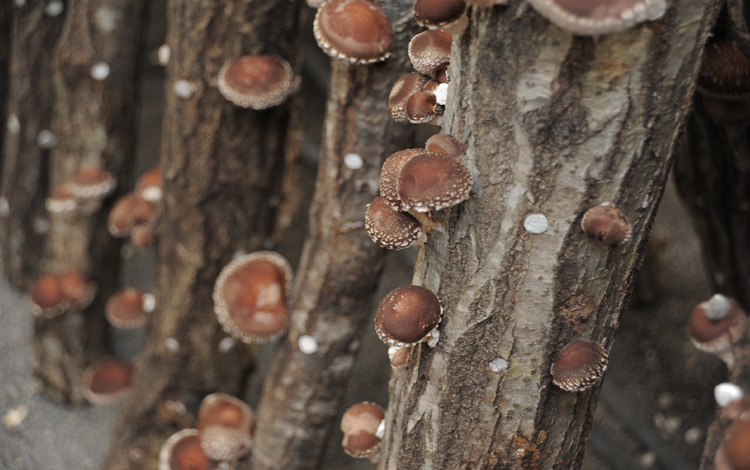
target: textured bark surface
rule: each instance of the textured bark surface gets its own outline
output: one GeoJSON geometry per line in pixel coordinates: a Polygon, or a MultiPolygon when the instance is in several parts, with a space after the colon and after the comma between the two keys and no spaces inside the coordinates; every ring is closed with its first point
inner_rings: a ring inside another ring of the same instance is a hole
{"type": "MultiPolygon", "coordinates": [[[[7,117],[6,110],[7,106],[8,90],[9,74],[12,22],[12,6],[11,2],[3,2],[0,6],[0,122],[7,122],[7,117]]],[[[3,154],[3,141],[5,136],[5,132],[0,132],[0,180],[1,182],[3,154]]]]}
{"type": "Polygon", "coordinates": [[[277,352],[258,407],[258,424],[250,466],[254,469],[313,469],[317,467],[343,398],[365,327],[369,326],[372,299],[383,265],[385,250],[374,244],[363,228],[365,207],[377,196],[380,167],[389,154],[411,146],[414,126],[396,123],[389,114],[388,97],[392,86],[399,77],[411,71],[406,52],[408,41],[417,31],[416,25],[410,21],[412,5],[387,0],[380,4],[391,20],[397,35],[392,57],[383,63],[367,66],[350,66],[333,60],[315,194],[309,217],[309,229],[295,283],[292,324],[289,334],[277,352]],[[310,355],[301,352],[297,342],[302,335],[313,336],[319,349],[310,355]],[[362,169],[350,169],[343,160],[346,154],[358,154],[364,161],[362,169]]]}
{"type": "Polygon", "coordinates": [[[292,42],[296,34],[296,2],[269,0],[201,2],[169,1],[167,43],[172,51],[167,70],[167,94],[161,158],[165,186],[157,261],[157,307],[142,355],[138,362],[134,386],[116,430],[105,467],[109,469],[155,469],[157,452],[167,436],[177,430],[175,423],[160,421],[156,415],[157,405],[172,392],[199,397],[218,390],[238,396],[252,362],[249,348],[241,343],[222,353],[218,344],[225,336],[213,313],[212,291],[217,274],[237,250],[255,251],[261,248],[273,231],[274,199],[278,197],[284,165],[285,137],[290,107],[284,105],[261,112],[234,107],[220,96],[215,84],[218,71],[226,60],[244,54],[270,53],[289,58],[294,54],[292,42]],[[194,86],[194,93],[185,99],[177,96],[174,87],[181,79],[194,86]]]}
{"type": "Polygon", "coordinates": [[[0,244],[3,256],[3,271],[10,282],[19,288],[26,288],[31,280],[39,274],[46,226],[48,222],[44,202],[48,189],[48,168],[49,150],[40,147],[37,142],[40,131],[51,129],[54,104],[54,85],[49,79],[52,75],[52,54],[61,32],[65,15],[50,17],[44,13],[46,2],[27,2],[22,6],[14,6],[12,23],[8,85],[7,120],[3,122],[3,157],[2,184],[0,188],[0,244]]]}
{"type": "Polygon", "coordinates": [[[578,335],[611,345],[661,197],[676,139],[685,121],[700,53],[718,7],[715,1],[673,1],[664,19],[620,33],[594,39],[574,37],[549,24],[522,2],[511,2],[507,8],[472,9],[469,28],[454,47],[451,62],[451,87],[445,128],[469,144],[468,160],[476,175],[470,201],[439,215],[447,235],[432,237],[420,252],[413,281],[436,291],[445,308],[439,345],[433,351],[423,346],[412,354],[412,363],[393,373],[381,468],[578,468],[582,459],[599,388],[580,393],[564,392],[551,384],[549,369],[557,350],[578,335]],[[629,218],[634,232],[626,244],[612,248],[584,236],[579,224],[586,209],[610,200],[629,218]],[[528,233],[522,225],[526,215],[544,213],[550,227],[542,234],[528,233]],[[496,375],[489,371],[488,363],[500,356],[510,366],[496,375]]]}
{"type": "MultiPolygon", "coordinates": [[[[82,0],[69,3],[62,32],[54,50],[52,73],[55,101],[52,128],[58,143],[49,153],[49,187],[53,188],[70,180],[78,169],[94,166],[101,166],[117,176],[121,194],[132,185],[136,78],[136,68],[143,22],[143,0],[82,0]],[[102,80],[93,79],[91,69],[96,64],[109,66],[109,75],[102,80]]],[[[79,389],[80,378],[85,365],[101,358],[106,352],[107,326],[102,313],[106,300],[118,287],[120,241],[109,236],[105,225],[110,204],[104,204],[92,215],[61,216],[49,214],[50,226],[45,242],[45,253],[41,262],[43,272],[59,273],[69,269],[79,270],[99,285],[96,301],[85,311],[72,311],[53,319],[39,319],[35,320],[34,357],[34,371],[46,393],[58,401],[80,404],[84,401],[79,389]]]]}

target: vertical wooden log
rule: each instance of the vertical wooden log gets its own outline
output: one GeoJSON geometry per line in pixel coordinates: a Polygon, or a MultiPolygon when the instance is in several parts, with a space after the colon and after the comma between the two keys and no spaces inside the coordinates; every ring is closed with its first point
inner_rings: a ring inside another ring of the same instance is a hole
{"type": "Polygon", "coordinates": [[[158,403],[173,390],[199,397],[218,390],[238,396],[253,360],[248,346],[239,343],[227,351],[218,347],[226,336],[213,314],[212,289],[220,270],[238,250],[259,251],[273,232],[275,206],[271,201],[278,198],[284,166],[285,143],[290,106],[286,104],[262,112],[235,107],[220,95],[216,86],[217,73],[226,60],[247,54],[275,54],[295,62],[293,42],[297,32],[297,2],[282,0],[255,0],[203,2],[172,0],[168,3],[168,43],[172,57],[167,67],[166,98],[161,159],[165,186],[157,261],[157,308],[143,352],[138,362],[134,388],[126,404],[105,464],[108,469],[155,469],[158,450],[177,425],[157,419],[158,403]]]}
{"type": "Polygon", "coordinates": [[[551,25],[522,2],[511,2],[507,8],[472,9],[469,28],[454,45],[451,63],[451,86],[445,128],[469,144],[468,159],[475,172],[473,195],[465,204],[442,213],[439,218],[446,230],[445,237],[431,237],[419,254],[413,281],[436,292],[445,307],[439,345],[433,351],[424,346],[412,354],[413,362],[393,373],[381,469],[577,468],[581,462],[597,399],[598,387],[579,393],[565,392],[551,384],[550,367],[559,349],[574,337],[582,336],[611,345],[662,194],[676,140],[685,121],[702,48],[719,6],[717,1],[672,2],[664,19],[616,34],[592,38],[575,37],[551,25]],[[613,248],[586,236],[580,229],[581,216],[588,208],[610,200],[629,218],[633,231],[629,242],[613,248]],[[544,214],[549,226],[544,230],[527,230],[523,223],[530,214],[544,214]],[[490,371],[489,363],[498,359],[496,372],[490,371]]]}
{"type": "MultiPolygon", "coordinates": [[[[10,57],[12,22],[12,17],[13,11],[11,2],[3,2],[0,6],[0,123],[7,125],[7,105],[10,57]]],[[[3,154],[3,142],[5,135],[5,131],[0,131],[0,180],[1,182],[3,154]]]]}

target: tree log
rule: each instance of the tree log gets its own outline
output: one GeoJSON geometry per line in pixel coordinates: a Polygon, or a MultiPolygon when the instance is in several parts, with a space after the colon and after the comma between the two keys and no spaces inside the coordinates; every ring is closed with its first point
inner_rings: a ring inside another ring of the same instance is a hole
{"type": "Polygon", "coordinates": [[[412,356],[413,363],[393,373],[381,469],[577,468],[581,464],[599,388],[573,394],[551,385],[550,366],[561,347],[578,335],[593,339],[610,347],[641,259],[666,180],[675,142],[685,124],[702,47],[719,8],[717,1],[672,1],[665,18],[616,34],[593,38],[575,37],[551,25],[523,2],[512,2],[505,8],[471,9],[469,28],[454,45],[451,60],[451,84],[445,128],[468,143],[468,161],[475,174],[473,196],[465,203],[439,215],[447,234],[430,238],[419,254],[413,282],[435,290],[445,309],[440,342],[433,351],[423,345],[412,356]],[[584,235],[579,224],[587,208],[611,200],[633,224],[630,241],[612,248],[584,235]],[[536,235],[523,229],[526,216],[541,213],[550,221],[547,230],[536,235]],[[508,364],[495,375],[487,364],[500,357],[508,364]]]}
{"type": "Polygon", "coordinates": [[[157,258],[156,287],[157,307],[143,352],[136,364],[134,386],[117,427],[105,466],[110,469],[155,469],[158,450],[168,435],[176,431],[179,424],[158,419],[156,411],[160,402],[173,392],[200,398],[216,390],[239,396],[253,360],[248,346],[236,345],[224,353],[218,345],[226,336],[213,314],[212,288],[220,270],[238,250],[258,251],[273,232],[275,206],[268,201],[278,200],[285,159],[285,141],[290,108],[284,105],[264,111],[241,109],[224,100],[216,88],[217,73],[226,60],[245,54],[276,54],[294,61],[295,52],[292,46],[297,30],[297,2],[262,0],[195,2],[172,0],[168,3],[168,42],[172,56],[167,68],[166,98],[161,161],[164,178],[164,197],[157,258]]]}
{"type": "MultiPolygon", "coordinates": [[[[12,22],[13,11],[11,2],[3,2],[0,6],[0,122],[7,123],[7,108],[8,90],[10,57],[12,22]]],[[[0,180],[1,182],[3,154],[3,143],[5,132],[0,132],[0,180]]]]}
{"type": "Polygon", "coordinates": [[[251,461],[253,469],[312,469],[318,466],[328,437],[343,399],[360,341],[371,314],[371,303],[383,265],[385,250],[374,244],[363,228],[365,207],[378,195],[378,179],[383,161],[392,153],[411,146],[414,126],[396,123],[389,114],[388,97],[392,86],[399,77],[411,71],[406,52],[409,40],[417,31],[416,25],[409,22],[413,5],[390,1],[380,3],[397,29],[393,55],[384,63],[367,66],[350,66],[333,60],[315,194],[309,217],[309,227],[295,284],[292,325],[288,335],[277,352],[265,383],[262,398],[258,407],[258,426],[251,461]],[[302,335],[314,337],[318,350],[310,354],[301,352],[298,342],[302,335]],[[363,161],[362,169],[348,167],[344,157],[348,154],[358,155],[363,161]]]}

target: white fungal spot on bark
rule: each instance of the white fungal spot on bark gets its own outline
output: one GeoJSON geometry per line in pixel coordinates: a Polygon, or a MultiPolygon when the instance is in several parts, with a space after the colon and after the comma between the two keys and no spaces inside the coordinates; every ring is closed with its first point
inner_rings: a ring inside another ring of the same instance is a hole
{"type": "Polygon", "coordinates": [[[442,83],[434,90],[433,94],[435,95],[437,104],[444,106],[446,104],[449,87],[449,83],[442,83]]]}
{"type": "Polygon", "coordinates": [[[385,426],[385,420],[381,420],[375,433],[375,436],[379,438],[378,439],[382,440],[384,438],[385,426]]]}
{"type": "Polygon", "coordinates": [[[98,62],[93,64],[90,70],[91,77],[96,80],[99,81],[106,79],[110,74],[110,66],[105,62],[98,62]]]}
{"type": "Polygon", "coordinates": [[[170,351],[175,353],[179,351],[180,347],[179,343],[176,339],[171,337],[167,337],[164,342],[165,347],[170,351]]]}
{"type": "Polygon", "coordinates": [[[317,352],[319,348],[318,343],[315,338],[309,335],[301,335],[298,340],[298,346],[300,350],[303,354],[309,355],[317,352]]]}
{"type": "Polygon", "coordinates": [[[45,234],[49,232],[50,226],[50,222],[48,218],[38,217],[34,219],[32,224],[34,232],[41,234],[45,234]]]}
{"type": "Polygon", "coordinates": [[[346,167],[352,170],[357,170],[363,167],[364,162],[361,156],[357,154],[353,153],[349,153],[344,156],[344,163],[346,167]]]}
{"type": "Polygon", "coordinates": [[[52,17],[56,17],[63,13],[64,5],[62,1],[58,0],[49,1],[45,7],[44,12],[47,16],[52,17]]]}
{"type": "Polygon", "coordinates": [[[96,10],[94,17],[96,27],[101,31],[105,33],[112,33],[116,28],[122,17],[122,13],[114,8],[107,6],[102,6],[96,10]]]}
{"type": "Polygon", "coordinates": [[[28,407],[25,405],[20,405],[7,411],[3,417],[3,421],[7,429],[12,429],[18,427],[28,414],[28,407]]]}
{"type": "Polygon", "coordinates": [[[700,428],[696,427],[692,427],[685,432],[684,437],[686,443],[690,445],[694,445],[699,443],[703,437],[703,432],[700,428]]]}
{"type": "Polygon", "coordinates": [[[163,44],[158,48],[157,55],[157,59],[159,64],[163,66],[167,65],[170,59],[171,55],[171,49],[169,45],[163,44]]]}
{"type": "Polygon", "coordinates": [[[506,360],[501,357],[499,357],[489,362],[489,369],[494,373],[499,374],[504,372],[508,370],[510,364],[506,360]]]}
{"type": "Polygon", "coordinates": [[[188,99],[192,97],[195,93],[197,89],[196,85],[186,80],[177,80],[174,84],[173,89],[177,96],[184,99],[188,99]]]}
{"type": "Polygon", "coordinates": [[[37,137],[37,143],[41,148],[45,149],[49,149],[53,148],[57,145],[58,141],[56,136],[51,130],[44,130],[40,131],[37,137]]]}
{"type": "Polygon", "coordinates": [[[741,399],[743,395],[742,389],[738,386],[731,383],[725,382],[717,385],[714,390],[714,396],[718,405],[723,408],[736,401],[741,399]]]}
{"type": "Polygon", "coordinates": [[[17,115],[12,113],[8,116],[7,125],[7,130],[12,134],[18,134],[20,131],[20,123],[19,119],[17,115]]]}
{"type": "Polygon", "coordinates": [[[219,351],[223,353],[227,352],[236,344],[233,338],[229,337],[224,337],[220,342],[218,346],[219,351]]]}
{"type": "Polygon", "coordinates": [[[150,293],[145,293],[142,297],[142,307],[145,313],[149,313],[153,312],[156,304],[156,300],[154,295],[150,293]]]}
{"type": "Polygon", "coordinates": [[[526,230],[531,233],[538,234],[544,233],[549,227],[549,223],[547,217],[543,214],[531,214],[525,218],[523,225],[526,230]]]}
{"type": "Polygon", "coordinates": [[[650,195],[648,194],[646,194],[643,199],[640,207],[642,208],[640,209],[645,209],[648,207],[650,200],[650,195]]]}

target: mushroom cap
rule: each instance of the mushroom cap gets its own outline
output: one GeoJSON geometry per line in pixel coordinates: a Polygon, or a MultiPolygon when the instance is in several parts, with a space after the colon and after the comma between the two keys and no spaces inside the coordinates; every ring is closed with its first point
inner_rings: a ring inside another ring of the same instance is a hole
{"type": "Polygon", "coordinates": [[[420,91],[429,78],[419,73],[410,73],[398,79],[392,88],[389,97],[389,105],[392,116],[395,120],[400,122],[408,120],[406,109],[407,102],[412,95],[420,91]]]}
{"type": "Polygon", "coordinates": [[[386,204],[381,197],[377,197],[368,207],[365,216],[365,229],[372,240],[385,249],[399,250],[411,246],[423,238],[422,226],[416,218],[407,213],[396,211],[386,204]]]}
{"type": "Polygon", "coordinates": [[[44,275],[36,279],[30,289],[30,298],[35,307],[34,314],[41,317],[50,318],[58,315],[68,308],[68,304],[64,297],[58,276],[54,275],[44,275]]]}
{"type": "Polygon", "coordinates": [[[691,314],[689,322],[692,342],[698,349],[715,354],[728,350],[743,334],[747,315],[737,302],[720,294],[716,294],[710,299],[699,304],[691,314]]]}
{"type": "Polygon", "coordinates": [[[138,328],[146,324],[148,310],[145,307],[145,294],[141,290],[134,288],[127,288],[110,297],[106,304],[105,311],[105,315],[108,322],[115,327],[125,329],[138,328]]]}
{"type": "Polygon", "coordinates": [[[138,196],[134,193],[128,193],[118,199],[110,211],[108,218],[108,230],[113,237],[124,237],[128,236],[136,225],[147,225],[154,224],[158,215],[158,206],[138,196]]]}
{"type": "Polygon", "coordinates": [[[116,186],[116,179],[111,173],[100,167],[96,166],[92,166],[79,169],[69,183],[69,190],[74,197],[81,199],[99,199],[103,198],[112,192],[116,186]]]}
{"type": "MultiPolygon", "coordinates": [[[[436,95],[424,87],[422,90],[410,96],[407,102],[406,107],[407,119],[414,124],[421,124],[428,123],[437,125],[437,120],[442,114],[442,107],[438,107],[436,95]]],[[[429,87],[432,81],[428,81],[425,85],[429,87]]],[[[434,86],[438,85],[436,81],[434,86]]]]}
{"type": "Polygon", "coordinates": [[[368,457],[375,454],[379,451],[381,440],[377,435],[378,428],[385,417],[385,410],[377,404],[372,402],[360,402],[349,407],[342,417],[341,426],[341,430],[344,434],[344,438],[342,442],[342,447],[347,454],[353,457],[359,458],[368,457]]]}
{"type": "Polygon", "coordinates": [[[410,159],[427,152],[422,149],[405,149],[397,152],[388,157],[382,166],[379,181],[379,192],[384,201],[388,206],[397,211],[402,210],[402,206],[398,188],[399,177],[404,166],[410,159]]]}
{"type": "Polygon", "coordinates": [[[713,98],[701,93],[701,102],[706,115],[714,122],[721,125],[732,125],[745,124],[750,122],[750,98],[746,99],[723,99],[713,98]]]}
{"type": "Polygon", "coordinates": [[[292,272],[288,261],[282,256],[273,252],[256,252],[235,259],[222,270],[216,282],[213,295],[216,314],[225,331],[233,337],[247,343],[262,343],[274,340],[285,332],[289,319],[288,302],[291,290],[292,272]]]}
{"type": "Polygon", "coordinates": [[[623,30],[642,22],[660,18],[666,10],[667,4],[666,0],[529,0],[529,2],[537,11],[559,27],[577,35],[594,35],[611,33],[623,30]]]}
{"type": "Polygon", "coordinates": [[[391,291],[379,304],[375,318],[375,325],[376,331],[381,340],[391,346],[407,346],[415,344],[425,339],[431,331],[435,329],[441,321],[442,307],[439,300],[435,294],[424,286],[410,285],[397,288],[391,291]]]}
{"type": "Polygon", "coordinates": [[[467,147],[465,143],[448,134],[436,134],[427,139],[425,146],[425,150],[428,152],[443,155],[450,157],[457,157],[465,154],[467,147]]]}
{"type": "Polygon", "coordinates": [[[83,309],[89,306],[95,297],[97,289],[97,284],[89,280],[76,270],[69,270],[61,274],[59,278],[60,288],[64,297],[70,304],[73,309],[83,309]]]}
{"type": "Polygon", "coordinates": [[[212,470],[218,468],[216,463],[212,462],[204,453],[200,445],[198,430],[188,428],[177,432],[168,438],[161,448],[159,455],[159,465],[158,470],[212,470]]]}
{"type": "Polygon", "coordinates": [[[157,166],[148,171],[140,176],[137,181],[135,187],[135,195],[145,200],[155,203],[162,199],[163,189],[162,172],[161,167],[157,166]]]}
{"type": "Polygon", "coordinates": [[[458,159],[430,153],[424,153],[409,160],[404,166],[400,174],[398,185],[402,206],[405,210],[415,210],[419,212],[438,210],[457,205],[468,198],[473,182],[472,176],[465,164],[458,159]]]}
{"type": "Polygon", "coordinates": [[[390,56],[394,41],[394,33],[389,19],[379,7],[367,0],[328,0],[317,12],[313,24],[314,34],[318,44],[324,52],[333,58],[354,64],[367,64],[385,60],[390,56]]]}
{"type": "Polygon", "coordinates": [[[201,446],[206,456],[214,460],[232,460],[240,458],[249,452],[252,446],[255,427],[255,419],[253,411],[247,403],[235,397],[222,393],[213,393],[205,397],[201,404],[198,415],[198,425],[201,446]]]}
{"type": "Polygon", "coordinates": [[[745,419],[741,419],[734,422],[727,432],[727,436],[722,446],[727,462],[732,470],[750,470],[750,421],[745,419]]]}
{"type": "Polygon", "coordinates": [[[466,4],[464,0],[416,0],[414,7],[414,18],[419,25],[434,29],[439,28],[444,29],[448,29],[455,23],[461,20],[465,13],[466,9],[466,4]]]}
{"type": "Polygon", "coordinates": [[[55,187],[45,201],[45,207],[48,212],[55,214],[70,215],[76,212],[79,206],[77,201],[70,189],[70,184],[63,184],[55,187]]]}
{"type": "Polygon", "coordinates": [[[604,203],[590,209],[584,214],[581,224],[582,229],[587,235],[605,243],[614,246],[619,245],[628,241],[631,234],[631,225],[627,219],[620,210],[608,203],[604,203]]]}
{"type": "Polygon", "coordinates": [[[426,30],[414,36],[409,43],[408,49],[408,53],[411,63],[417,71],[425,75],[433,76],[436,71],[450,62],[450,53],[452,41],[452,35],[442,30],[426,30]]]}
{"type": "Polygon", "coordinates": [[[143,249],[151,247],[156,243],[157,236],[154,225],[147,224],[149,225],[137,225],[132,228],[130,236],[131,244],[137,248],[141,248],[143,249]]]}
{"type": "Polygon", "coordinates": [[[703,61],[696,88],[703,94],[717,99],[741,99],[750,98],[750,59],[744,54],[735,40],[727,39],[728,40],[715,41],[707,45],[704,50],[703,61]]]}
{"type": "Polygon", "coordinates": [[[227,61],[220,70],[217,81],[218,88],[223,97],[238,106],[258,110],[263,110],[281,104],[296,90],[296,80],[294,72],[290,64],[281,57],[268,55],[259,55],[257,56],[244,56],[227,61]]]}
{"type": "Polygon", "coordinates": [[[608,355],[600,343],[584,338],[579,338],[567,344],[557,355],[551,368],[551,374],[553,378],[553,383],[564,390],[574,392],[582,391],[589,388],[602,377],[607,367],[608,355]]]}
{"type": "Polygon", "coordinates": [[[390,362],[392,367],[397,368],[402,366],[407,363],[410,355],[410,348],[400,347],[389,347],[388,352],[390,362]]]}
{"type": "Polygon", "coordinates": [[[108,359],[92,365],[85,370],[82,377],[82,392],[85,398],[92,404],[101,405],[112,403],[117,401],[122,398],[129,391],[133,370],[133,365],[129,363],[108,359]]]}

